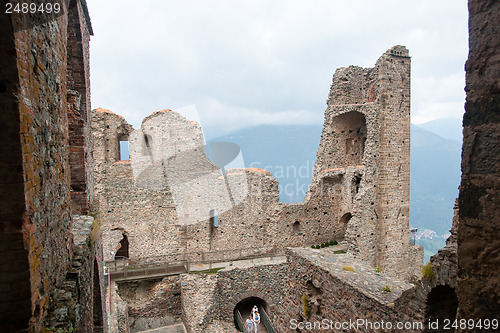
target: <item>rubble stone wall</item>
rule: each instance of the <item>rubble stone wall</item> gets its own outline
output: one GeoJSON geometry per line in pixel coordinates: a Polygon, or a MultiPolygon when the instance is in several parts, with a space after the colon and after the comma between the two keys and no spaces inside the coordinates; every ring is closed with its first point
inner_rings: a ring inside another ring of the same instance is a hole
{"type": "MultiPolygon", "coordinates": [[[[342,328],[334,326],[344,323],[363,321],[360,326],[352,327],[343,327],[344,330],[352,330],[358,332],[373,332],[382,328],[369,326],[378,323],[391,323],[395,332],[397,323],[410,323],[411,327],[399,331],[420,332],[423,324],[423,316],[422,311],[414,311],[422,308],[422,300],[415,298],[416,292],[412,285],[396,280],[385,274],[377,274],[371,266],[346,254],[336,254],[330,249],[317,250],[296,248],[289,251],[287,257],[288,261],[281,291],[284,297],[274,310],[275,318],[273,322],[275,330],[279,332],[287,332],[294,331],[300,323],[304,325],[317,325],[304,329],[309,332],[320,332],[324,330],[342,331],[342,328]],[[344,267],[351,267],[353,271],[344,269],[344,267]],[[383,290],[388,287],[390,292],[383,290]]],[[[386,325],[385,330],[390,331],[386,325]]]]}
{"type": "MultiPolygon", "coordinates": [[[[311,246],[334,240],[348,242],[350,252],[374,266],[381,266],[386,273],[407,279],[416,272],[409,272],[409,220],[410,58],[405,47],[396,45],[381,56],[374,67],[367,69],[353,66],[339,69],[335,74],[325,113],[325,122],[312,184],[303,203],[286,205],[279,202],[278,183],[268,171],[256,168],[220,170],[221,156],[212,156],[218,151],[206,152],[217,146],[205,146],[200,125],[171,110],[158,111],[144,119],[140,129],[134,129],[121,117],[105,109],[94,110],[92,119],[96,178],[96,193],[103,216],[104,255],[106,260],[112,260],[124,235],[129,239],[129,258],[177,255],[181,253],[209,253],[254,248],[272,248],[283,250],[288,246],[311,246]],[[129,140],[130,160],[124,161],[119,156],[120,140],[129,140]]],[[[411,253],[420,257],[422,253],[416,246],[411,253]]],[[[233,149],[226,147],[224,153],[233,149]]]]}
{"type": "Polygon", "coordinates": [[[500,203],[498,192],[500,185],[500,107],[499,103],[500,95],[499,81],[500,67],[498,60],[500,53],[500,37],[498,24],[493,24],[500,18],[500,3],[496,1],[485,1],[469,0],[469,55],[466,65],[466,89],[467,94],[463,121],[464,133],[462,156],[462,176],[459,197],[458,254],[458,283],[459,317],[466,319],[481,319],[498,317],[500,310],[500,265],[498,253],[499,243],[499,228],[498,217],[500,213],[500,203]]]}
{"type": "Polygon", "coordinates": [[[105,260],[111,260],[118,249],[120,240],[126,235],[129,242],[129,258],[169,256],[186,253],[209,253],[235,250],[235,255],[226,259],[236,259],[240,249],[283,249],[290,245],[311,245],[333,240],[342,240],[346,226],[335,206],[320,203],[334,191],[338,202],[350,201],[352,192],[351,177],[358,169],[343,170],[336,172],[338,180],[325,183],[319,192],[302,204],[286,205],[279,203],[278,183],[268,171],[254,168],[226,170],[224,177],[218,167],[208,160],[203,151],[203,141],[199,125],[188,120],[173,111],[167,110],[156,113],[144,120],[141,130],[135,130],[121,117],[107,110],[99,109],[93,111],[93,131],[96,186],[95,193],[103,219],[103,239],[105,260]],[[120,160],[119,155],[119,140],[130,139],[130,160],[120,160]],[[212,212],[217,212],[218,225],[214,226],[212,212]],[[347,199],[337,193],[346,193],[347,199]]]}
{"type": "MultiPolygon", "coordinates": [[[[0,23],[2,32],[0,62],[0,88],[1,120],[5,130],[1,134],[5,149],[0,167],[3,186],[2,194],[0,241],[2,245],[0,321],[3,331],[29,330],[35,332],[42,331],[52,318],[56,296],[66,298],[67,294],[60,292],[75,262],[72,213],[88,211],[91,195],[93,168],[89,161],[91,157],[88,132],[78,137],[70,120],[73,113],[90,110],[89,96],[82,96],[74,91],[72,86],[78,81],[82,90],[89,91],[88,64],[88,39],[92,32],[85,1],[81,0],[60,1],[61,9],[59,14],[43,12],[32,15],[19,13],[7,14],[3,9],[0,15],[0,23]],[[78,176],[78,170],[85,170],[80,178],[85,184],[83,201],[73,197],[72,179],[78,176]],[[85,142],[87,149],[85,159],[70,159],[71,142],[85,142]],[[72,68],[72,73],[79,72],[80,78],[69,74],[68,64],[77,58],[81,61],[72,68]],[[71,52],[75,43],[81,43],[81,51],[77,54],[71,52]]],[[[58,318],[70,327],[88,331],[93,329],[93,321],[78,322],[65,315],[75,310],[76,304],[74,308],[57,311],[58,318]]],[[[92,260],[88,257],[89,265],[82,265],[89,270],[84,273],[92,276],[92,260]]],[[[82,118],[78,126],[88,127],[88,118],[82,118]]],[[[89,294],[90,304],[88,317],[92,316],[92,298],[89,294]]],[[[10,1],[14,8],[21,1],[10,1]]]]}
{"type": "Polygon", "coordinates": [[[347,206],[352,216],[347,226],[346,238],[350,251],[375,266],[379,266],[389,273],[400,276],[407,276],[408,267],[409,197],[410,111],[410,59],[408,50],[403,46],[395,46],[382,55],[373,68],[362,68],[355,66],[338,69],[334,75],[325,113],[325,121],[314,173],[313,185],[309,191],[314,192],[314,187],[329,169],[359,165],[363,166],[362,172],[358,172],[353,179],[354,190],[352,202],[347,206]]]}

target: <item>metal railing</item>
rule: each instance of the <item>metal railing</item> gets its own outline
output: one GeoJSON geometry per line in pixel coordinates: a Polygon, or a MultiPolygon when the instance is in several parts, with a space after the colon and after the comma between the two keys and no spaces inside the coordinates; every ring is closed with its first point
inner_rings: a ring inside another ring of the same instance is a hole
{"type": "Polygon", "coordinates": [[[248,333],[245,323],[242,318],[240,311],[237,309],[235,309],[234,312],[234,320],[239,331],[243,332],[244,333],[248,333]]]}
{"type": "Polygon", "coordinates": [[[274,247],[263,247],[261,248],[252,248],[229,250],[205,252],[198,252],[184,253],[156,256],[133,258],[134,259],[124,258],[105,262],[106,267],[108,267],[110,275],[113,279],[127,279],[135,277],[148,276],[158,276],[178,274],[191,271],[192,265],[199,264],[208,266],[208,269],[212,269],[214,264],[218,263],[227,262],[231,263],[241,260],[252,260],[252,265],[254,259],[265,257],[269,257],[272,259],[277,256],[283,255],[285,250],[274,247]]]}
{"type": "Polygon", "coordinates": [[[261,248],[252,248],[204,252],[197,252],[183,253],[155,256],[141,257],[129,259],[130,258],[119,258],[118,260],[106,261],[105,264],[112,271],[126,267],[135,267],[139,268],[143,267],[162,266],[166,263],[172,263],[187,262],[195,264],[200,263],[205,264],[255,258],[267,256],[271,257],[284,254],[284,249],[278,249],[275,247],[263,247],[261,248]]]}
{"type": "Polygon", "coordinates": [[[268,333],[274,333],[274,328],[273,330],[272,324],[264,308],[261,308],[260,311],[261,320],[266,329],[268,333]]]}
{"type": "Polygon", "coordinates": [[[124,266],[123,269],[119,270],[114,266],[114,270],[110,270],[110,276],[113,280],[120,279],[126,279],[146,277],[163,276],[178,274],[189,272],[189,264],[186,260],[185,262],[164,263],[160,266],[153,266],[141,265],[140,267],[134,266],[124,266]]]}

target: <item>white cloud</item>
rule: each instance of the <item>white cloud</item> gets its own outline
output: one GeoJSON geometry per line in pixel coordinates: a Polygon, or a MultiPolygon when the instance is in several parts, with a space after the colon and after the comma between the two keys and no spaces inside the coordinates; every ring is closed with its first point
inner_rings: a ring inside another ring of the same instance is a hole
{"type": "Polygon", "coordinates": [[[331,78],[336,68],[353,64],[371,68],[382,53],[395,44],[407,45],[412,56],[412,109],[414,121],[435,117],[439,118],[453,112],[457,105],[463,103],[463,67],[467,50],[467,15],[466,0],[452,0],[405,2],[392,0],[318,1],[295,0],[281,1],[250,0],[176,1],[87,0],[95,35],[91,40],[92,107],[111,105],[130,122],[138,126],[143,118],[155,111],[167,108],[175,109],[194,103],[200,112],[210,114],[205,126],[233,128],[270,123],[321,123],[331,78]]]}
{"type": "Polygon", "coordinates": [[[213,98],[208,98],[196,106],[199,114],[200,122],[206,131],[205,133],[208,139],[242,128],[250,126],[265,125],[309,125],[321,123],[323,118],[321,113],[313,112],[306,110],[284,110],[273,113],[267,113],[257,109],[250,109],[238,106],[227,105],[213,98]]]}
{"type": "Polygon", "coordinates": [[[428,122],[434,120],[444,118],[452,117],[457,119],[461,119],[463,115],[464,103],[454,102],[437,102],[435,103],[422,103],[418,105],[418,112],[412,115],[412,123],[416,124],[416,125],[428,122]]]}
{"type": "Polygon", "coordinates": [[[448,76],[438,77],[433,76],[423,77],[417,77],[413,82],[413,91],[412,122],[418,124],[441,118],[452,117],[461,119],[464,112],[465,94],[464,89],[465,81],[465,77],[464,73],[456,73],[448,76]]]}

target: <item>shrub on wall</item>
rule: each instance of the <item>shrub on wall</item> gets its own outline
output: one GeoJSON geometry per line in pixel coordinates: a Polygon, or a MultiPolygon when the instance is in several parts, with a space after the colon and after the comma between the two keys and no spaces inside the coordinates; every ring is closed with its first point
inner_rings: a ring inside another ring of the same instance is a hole
{"type": "Polygon", "coordinates": [[[431,281],[435,278],[435,274],[433,270],[433,266],[431,262],[428,262],[427,264],[422,267],[422,273],[423,277],[429,281],[431,281]]]}

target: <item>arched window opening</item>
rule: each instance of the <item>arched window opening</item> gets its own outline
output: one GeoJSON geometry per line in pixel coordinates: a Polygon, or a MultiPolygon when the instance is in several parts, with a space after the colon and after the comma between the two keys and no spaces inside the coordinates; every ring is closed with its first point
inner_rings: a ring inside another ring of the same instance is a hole
{"type": "Polygon", "coordinates": [[[352,213],[348,212],[344,214],[343,214],[338,223],[339,224],[333,227],[337,230],[336,231],[335,240],[340,241],[344,239],[348,224],[352,217],[352,213]]]}
{"type": "Polygon", "coordinates": [[[347,213],[346,213],[341,217],[340,222],[341,224],[346,225],[347,225],[350,220],[352,217],[351,213],[349,212],[347,213]]]}
{"type": "Polygon", "coordinates": [[[293,231],[298,232],[299,232],[301,228],[300,223],[299,221],[295,221],[293,225],[293,231]]]}
{"type": "Polygon", "coordinates": [[[123,234],[123,237],[118,246],[117,249],[115,256],[115,260],[120,259],[124,259],[129,258],[129,243],[127,235],[123,234]]]}

